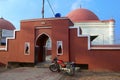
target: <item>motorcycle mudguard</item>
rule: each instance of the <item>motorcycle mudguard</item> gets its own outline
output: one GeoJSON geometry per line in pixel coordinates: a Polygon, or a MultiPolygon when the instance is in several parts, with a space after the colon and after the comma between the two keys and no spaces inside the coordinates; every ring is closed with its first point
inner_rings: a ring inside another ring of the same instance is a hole
{"type": "Polygon", "coordinates": [[[57,63],[63,67],[67,67],[66,66],[62,60],[58,60],[57,63]]]}

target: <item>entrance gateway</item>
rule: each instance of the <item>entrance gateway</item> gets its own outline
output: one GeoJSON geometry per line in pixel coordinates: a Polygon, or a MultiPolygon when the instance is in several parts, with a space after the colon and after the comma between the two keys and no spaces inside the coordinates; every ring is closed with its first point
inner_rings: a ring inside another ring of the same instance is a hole
{"type": "Polygon", "coordinates": [[[70,19],[69,19],[65,17],[61,17],[59,18],[52,18],[38,19],[22,20],[21,22],[20,31],[15,31],[14,33],[14,37],[10,38],[7,39],[7,41],[6,46],[0,46],[2,47],[0,53],[0,62],[5,64],[8,65],[8,63],[15,63],[19,64],[24,63],[32,64],[40,62],[46,61],[45,57],[46,55],[46,44],[49,39],[52,41],[51,46],[52,44],[51,50],[52,60],[56,55],[60,54],[59,59],[61,59],[66,62],[69,61],[73,61],[78,64],[86,64],[84,65],[89,67],[87,68],[90,70],[100,70],[105,69],[109,70],[120,71],[120,63],[119,65],[120,57],[119,59],[120,53],[120,45],[114,46],[116,45],[108,45],[96,46],[91,44],[90,37],[89,35],[84,35],[80,34],[80,30],[81,31],[79,27],[73,27],[73,24],[70,19]]]}
{"type": "Polygon", "coordinates": [[[43,33],[39,35],[38,36],[36,39],[35,53],[35,62],[36,64],[42,62],[46,62],[51,61],[51,48],[52,50],[51,45],[51,39],[48,34],[44,33],[43,33]]]}
{"type": "Polygon", "coordinates": [[[53,19],[40,19],[40,22],[39,20],[35,22],[34,29],[35,33],[34,31],[35,34],[34,35],[35,38],[34,43],[34,62],[35,64],[43,62],[50,60],[51,60],[57,55],[62,55],[59,58],[65,61],[69,61],[69,56],[70,58],[69,51],[69,26],[72,25],[73,25],[72,22],[67,18],[57,18],[53,19]],[[71,24],[68,25],[68,23],[71,23],[71,24]],[[62,23],[64,24],[61,24],[62,23]]]}

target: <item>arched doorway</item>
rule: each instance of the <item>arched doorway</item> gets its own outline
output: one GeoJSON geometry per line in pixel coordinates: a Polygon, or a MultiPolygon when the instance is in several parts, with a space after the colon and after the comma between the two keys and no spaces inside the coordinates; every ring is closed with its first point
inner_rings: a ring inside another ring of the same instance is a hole
{"type": "Polygon", "coordinates": [[[52,60],[51,59],[51,40],[49,36],[45,34],[43,34],[39,36],[36,41],[35,52],[35,63],[43,62],[48,61],[52,60]]]}

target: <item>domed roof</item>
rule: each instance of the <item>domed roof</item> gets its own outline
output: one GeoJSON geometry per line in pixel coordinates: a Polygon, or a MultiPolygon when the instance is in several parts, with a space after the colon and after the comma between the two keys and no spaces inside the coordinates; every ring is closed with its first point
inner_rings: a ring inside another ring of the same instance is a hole
{"type": "Polygon", "coordinates": [[[70,12],[67,16],[69,18],[74,22],[78,22],[88,20],[99,20],[99,18],[91,11],[87,9],[81,8],[77,9],[76,9],[70,12]]]}
{"type": "Polygon", "coordinates": [[[10,22],[4,19],[5,18],[0,18],[0,29],[4,29],[11,30],[15,30],[15,29],[14,25],[10,22]]]}

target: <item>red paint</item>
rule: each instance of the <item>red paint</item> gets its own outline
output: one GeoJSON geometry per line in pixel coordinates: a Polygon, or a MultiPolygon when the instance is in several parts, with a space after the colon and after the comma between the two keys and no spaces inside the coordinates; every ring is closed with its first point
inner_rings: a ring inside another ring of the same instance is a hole
{"type": "MultiPolygon", "coordinates": [[[[0,51],[0,62],[6,64],[8,64],[8,62],[18,62],[31,63],[35,63],[35,59],[38,60],[38,62],[44,61],[43,56],[44,49],[43,48],[45,44],[48,37],[50,37],[52,41],[52,48],[50,52],[51,55],[52,53],[52,60],[57,54],[57,41],[63,41],[63,55],[60,56],[60,60],[61,59],[64,61],[74,61],[75,63],[82,64],[88,64],[88,68],[91,70],[105,70],[120,71],[120,63],[119,65],[120,57],[120,49],[116,50],[111,49],[94,49],[88,50],[88,37],[86,36],[82,37],[78,37],[77,32],[77,28],[71,28],[70,30],[69,26],[73,26],[73,23],[67,18],[46,18],[44,19],[38,19],[26,20],[22,20],[21,23],[20,31],[17,31],[15,34],[15,39],[10,39],[8,40],[8,44],[7,51],[0,51]],[[25,42],[30,42],[30,55],[25,55],[24,52],[24,46],[25,42]],[[38,46],[38,52],[39,54],[37,55],[38,59],[36,59],[35,54],[36,56],[36,50],[35,48],[37,44],[38,46]],[[43,23],[44,21],[44,25],[43,23]]],[[[109,48],[109,45],[105,45],[108,46],[109,48]]],[[[103,47],[105,46],[100,46],[103,47]]],[[[93,47],[92,45],[91,47],[93,47]]]]}

